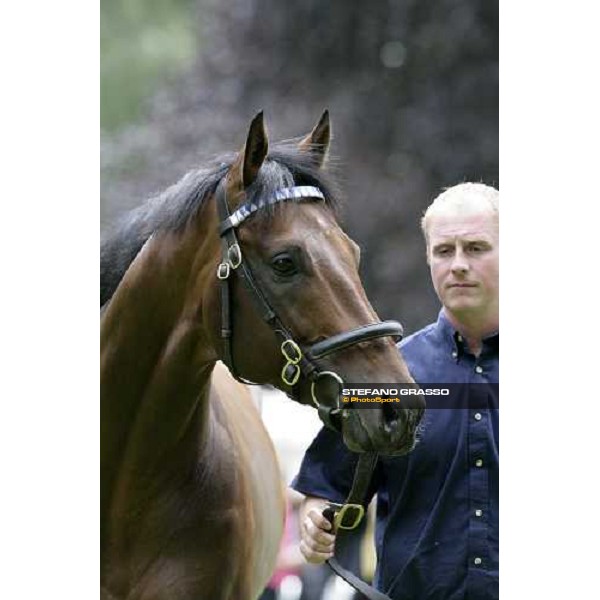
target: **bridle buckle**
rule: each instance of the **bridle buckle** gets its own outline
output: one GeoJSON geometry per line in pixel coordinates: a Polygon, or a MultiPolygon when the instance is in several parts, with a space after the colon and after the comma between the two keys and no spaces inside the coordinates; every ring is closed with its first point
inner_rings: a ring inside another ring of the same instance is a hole
{"type": "Polygon", "coordinates": [[[288,338],[283,341],[280,348],[283,356],[287,361],[281,372],[281,378],[284,383],[289,386],[295,385],[300,377],[301,371],[300,367],[298,363],[302,360],[302,351],[298,344],[292,339],[288,338]],[[292,367],[292,373],[288,375],[289,367],[292,367]]]}
{"type": "Polygon", "coordinates": [[[217,272],[217,278],[220,280],[225,280],[229,278],[230,272],[230,264],[226,262],[223,262],[218,265],[217,272]]]}
{"type": "Polygon", "coordinates": [[[284,366],[281,372],[281,378],[284,383],[290,387],[294,386],[297,382],[301,374],[301,370],[298,364],[287,362],[284,366]],[[291,366],[293,369],[293,374],[288,375],[288,370],[291,366]]]}
{"type": "Polygon", "coordinates": [[[330,503],[330,507],[334,509],[334,521],[333,521],[335,529],[353,530],[359,525],[365,513],[365,509],[363,505],[350,503],[341,505],[332,503],[330,503]]]}
{"type": "Polygon", "coordinates": [[[280,348],[283,355],[289,364],[297,365],[301,361],[302,357],[302,352],[298,344],[292,339],[285,339],[282,343],[280,348]]]}
{"type": "Polygon", "coordinates": [[[234,244],[228,247],[227,256],[231,269],[237,269],[242,262],[242,253],[240,247],[238,243],[234,243],[234,244]]]}

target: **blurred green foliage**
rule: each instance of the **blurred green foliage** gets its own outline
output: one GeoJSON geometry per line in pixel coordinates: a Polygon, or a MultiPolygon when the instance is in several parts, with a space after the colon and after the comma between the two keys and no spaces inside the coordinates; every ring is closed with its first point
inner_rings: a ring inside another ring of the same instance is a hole
{"type": "Polygon", "coordinates": [[[104,131],[111,131],[138,118],[144,99],[152,93],[158,85],[189,67],[195,59],[197,50],[196,4],[195,0],[101,0],[101,126],[104,131]]]}

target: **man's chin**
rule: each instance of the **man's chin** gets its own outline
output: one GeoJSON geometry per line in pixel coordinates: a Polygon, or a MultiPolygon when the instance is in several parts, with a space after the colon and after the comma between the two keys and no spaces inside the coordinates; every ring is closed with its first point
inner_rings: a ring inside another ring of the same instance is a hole
{"type": "Polygon", "coordinates": [[[461,297],[447,298],[443,305],[450,311],[453,313],[458,314],[468,311],[466,312],[480,311],[482,308],[482,304],[480,298],[462,296],[461,297]]]}
{"type": "Polygon", "coordinates": [[[479,320],[487,313],[488,307],[478,299],[456,299],[444,303],[444,307],[446,312],[459,322],[468,323],[473,319],[479,320]]]}

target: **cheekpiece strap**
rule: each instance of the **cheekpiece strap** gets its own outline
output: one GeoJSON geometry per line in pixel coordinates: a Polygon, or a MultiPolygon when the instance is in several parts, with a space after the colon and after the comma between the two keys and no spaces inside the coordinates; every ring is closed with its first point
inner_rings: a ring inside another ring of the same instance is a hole
{"type": "Polygon", "coordinates": [[[283,201],[308,199],[317,200],[325,200],[325,196],[321,190],[314,186],[295,186],[277,190],[273,195],[265,199],[260,199],[256,202],[247,202],[243,204],[226,219],[221,222],[219,229],[220,237],[229,230],[238,226],[247,218],[265,206],[272,205],[283,201]]]}

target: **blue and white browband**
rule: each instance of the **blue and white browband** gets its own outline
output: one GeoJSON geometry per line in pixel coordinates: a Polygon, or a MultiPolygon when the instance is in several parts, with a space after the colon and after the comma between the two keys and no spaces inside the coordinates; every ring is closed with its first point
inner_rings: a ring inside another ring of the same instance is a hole
{"type": "Polygon", "coordinates": [[[256,202],[248,202],[240,206],[237,210],[232,213],[230,217],[223,221],[220,226],[220,235],[231,228],[235,228],[241,224],[247,218],[260,209],[266,206],[275,204],[282,201],[295,200],[306,198],[317,200],[325,200],[325,196],[319,188],[312,186],[295,186],[277,190],[273,195],[265,199],[261,199],[256,202]]]}

